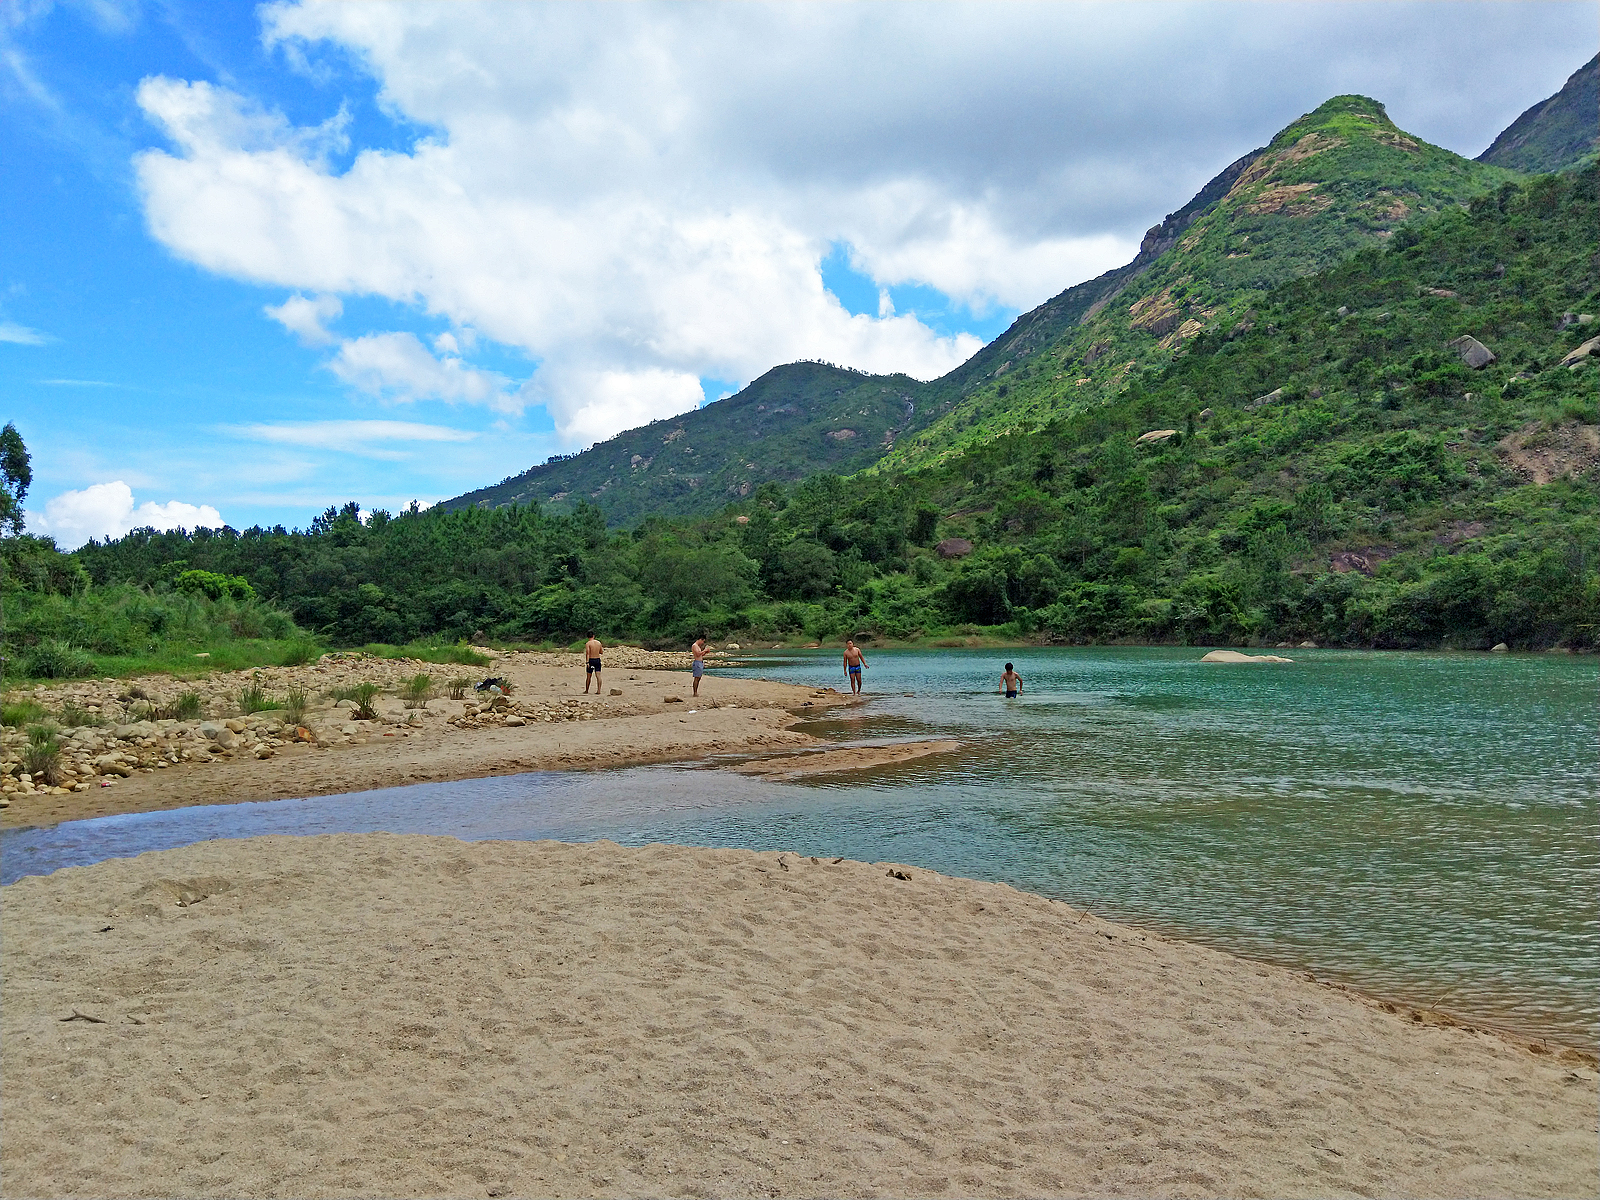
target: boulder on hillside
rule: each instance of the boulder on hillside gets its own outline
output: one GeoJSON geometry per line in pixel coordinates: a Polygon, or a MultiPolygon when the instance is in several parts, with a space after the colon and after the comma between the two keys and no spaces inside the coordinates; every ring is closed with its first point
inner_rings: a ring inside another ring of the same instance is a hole
{"type": "Polygon", "coordinates": [[[967,539],[956,537],[950,537],[942,540],[936,544],[935,550],[943,559],[958,559],[964,557],[972,552],[974,548],[972,543],[967,539]]]}
{"type": "Polygon", "coordinates": [[[1246,408],[1252,410],[1257,409],[1265,405],[1276,402],[1282,398],[1284,389],[1280,387],[1267,394],[1259,397],[1247,404],[1246,408]]]}
{"type": "Polygon", "coordinates": [[[1174,429],[1148,431],[1135,439],[1135,445],[1160,442],[1172,437],[1178,432],[1174,429]]]}
{"type": "Polygon", "coordinates": [[[1465,365],[1475,370],[1483,368],[1496,361],[1496,355],[1482,343],[1469,335],[1463,335],[1447,343],[1448,348],[1454,351],[1465,365]]]}
{"type": "Polygon", "coordinates": [[[1570,368],[1600,350],[1600,337],[1594,337],[1582,343],[1562,358],[1560,365],[1570,368]]]}
{"type": "Polygon", "coordinates": [[[1274,655],[1262,655],[1254,656],[1231,650],[1213,650],[1204,655],[1200,661],[1204,663],[1293,663],[1292,659],[1274,655]]]}

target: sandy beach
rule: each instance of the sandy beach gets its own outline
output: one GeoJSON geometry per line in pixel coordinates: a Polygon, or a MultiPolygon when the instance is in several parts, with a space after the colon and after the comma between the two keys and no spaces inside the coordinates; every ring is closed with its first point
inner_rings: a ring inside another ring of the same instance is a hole
{"type": "MultiPolygon", "coordinates": [[[[602,694],[584,694],[584,662],[576,653],[500,653],[490,667],[464,667],[333,655],[314,665],[214,675],[198,683],[159,678],[78,682],[37,687],[7,699],[32,698],[54,713],[66,702],[106,716],[102,725],[63,732],[76,773],[66,789],[17,790],[12,763],[0,826],[40,825],[127,812],[318,795],[530,771],[609,767],[693,759],[718,754],[793,751],[821,744],[793,727],[801,715],[852,702],[833,690],[708,674],[696,698],[685,653],[653,652],[620,646],[608,652],[602,694]],[[425,670],[442,686],[450,677],[505,677],[512,692],[490,709],[489,698],[470,692],[464,700],[432,699],[423,708],[408,708],[396,694],[405,679],[425,670]],[[280,710],[240,715],[236,696],[253,683],[275,698],[302,688],[313,700],[303,727],[285,726],[280,710]],[[190,688],[203,689],[206,714],[192,721],[137,720],[149,704],[166,704],[190,688]],[[327,693],[366,681],[383,687],[375,721],[357,721],[327,693]],[[233,724],[224,747],[202,728],[226,720],[233,724]]],[[[6,732],[13,754],[26,736],[15,730],[6,732]]],[[[871,753],[852,766],[870,765],[871,753]]]]}
{"type": "Polygon", "coordinates": [[[1024,892],[905,867],[742,851],[343,835],[214,842],[25,879],[4,889],[4,1126],[0,1172],[5,1195],[513,1196],[518,1195],[1593,1195],[1600,1178],[1596,1069],[1578,1054],[1547,1054],[1380,1004],[1306,976],[1112,923],[1024,892]]]}

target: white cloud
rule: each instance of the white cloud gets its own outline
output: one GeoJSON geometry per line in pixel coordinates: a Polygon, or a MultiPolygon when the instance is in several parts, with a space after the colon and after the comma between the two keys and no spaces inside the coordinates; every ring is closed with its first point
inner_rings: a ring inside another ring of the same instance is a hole
{"type": "Polygon", "coordinates": [[[376,420],[331,420],[326,421],[256,424],[238,427],[235,431],[239,436],[253,440],[393,458],[392,452],[374,450],[377,443],[451,443],[472,441],[477,435],[473,432],[423,423],[376,420]]]}
{"type": "Polygon", "coordinates": [[[175,500],[160,504],[147,501],[136,506],[132,490],[125,481],[117,480],[59,494],[46,503],[43,513],[27,512],[28,529],[35,534],[51,536],[65,549],[75,549],[92,538],[116,538],[135,528],[151,527],[163,531],[177,528],[220,527],[224,522],[218,510],[208,505],[194,505],[175,500]]]}
{"type": "Polygon", "coordinates": [[[343,381],[366,392],[399,401],[429,399],[486,404],[499,411],[515,411],[522,406],[505,376],[471,367],[455,356],[436,357],[410,332],[388,332],[344,341],[328,367],[343,381]]]}
{"type": "Polygon", "coordinates": [[[33,346],[43,345],[56,340],[48,334],[8,321],[0,321],[0,342],[33,346]]]}
{"type": "Polygon", "coordinates": [[[294,334],[306,345],[330,345],[338,339],[326,329],[326,323],[337,318],[343,313],[343,304],[337,296],[323,294],[308,298],[296,292],[278,306],[265,306],[263,310],[266,315],[277,321],[294,334]]]}
{"type": "MultiPolygon", "coordinates": [[[[1532,100],[1510,46],[1536,47],[1539,67],[1574,55],[1560,8],[1475,6],[1471,20],[1442,21],[1433,5],[633,5],[275,4],[260,7],[265,42],[296,70],[355,60],[378,81],[380,108],[426,133],[405,150],[364,149],[336,173],[330,152],[347,149],[345,110],[307,128],[211,82],[146,79],[137,96],[173,148],[141,152],[134,162],[151,232],[176,254],[214,272],[319,296],[370,296],[409,306],[452,327],[430,350],[413,335],[373,330],[340,344],[329,366],[354,386],[398,400],[432,397],[511,411],[522,398],[546,403],[568,443],[589,440],[691,400],[687,379],[748,380],[777,363],[810,357],[931,378],[972,351],[974,339],[942,337],[909,314],[850,315],[822,285],[819,263],[839,243],[877,288],[923,283],[978,311],[995,305],[1025,308],[1132,256],[1141,234],[1225,164],[1331,94],[1358,89],[1389,100],[1398,120],[1426,97],[1425,116],[1473,130],[1471,152],[1532,100]],[[468,328],[541,364],[522,386],[468,362],[468,328]],[[1485,105],[1488,91],[1516,96],[1507,114],[1485,105]]],[[[327,318],[287,303],[272,314],[301,337],[322,337],[327,318]]]]}

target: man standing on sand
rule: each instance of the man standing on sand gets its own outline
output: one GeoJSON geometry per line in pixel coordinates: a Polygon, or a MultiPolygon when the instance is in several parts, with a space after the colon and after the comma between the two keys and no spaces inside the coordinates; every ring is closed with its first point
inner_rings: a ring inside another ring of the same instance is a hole
{"type": "Polygon", "coordinates": [[[704,661],[707,650],[705,636],[701,634],[691,647],[693,684],[693,695],[697,696],[704,669],[704,661]]]}
{"type": "Polygon", "coordinates": [[[1012,663],[1006,662],[1004,672],[1000,678],[999,690],[1003,692],[1007,698],[1017,698],[1022,690],[1022,680],[1020,675],[1014,671],[1012,663]]]}
{"type": "Polygon", "coordinates": [[[585,694],[588,694],[591,677],[596,687],[596,694],[603,694],[601,674],[603,646],[597,637],[591,632],[585,646],[585,655],[587,662],[585,694]]]}
{"type": "Polygon", "coordinates": [[[863,652],[852,640],[847,638],[843,655],[843,662],[853,695],[862,693],[862,671],[866,664],[863,652]]]}

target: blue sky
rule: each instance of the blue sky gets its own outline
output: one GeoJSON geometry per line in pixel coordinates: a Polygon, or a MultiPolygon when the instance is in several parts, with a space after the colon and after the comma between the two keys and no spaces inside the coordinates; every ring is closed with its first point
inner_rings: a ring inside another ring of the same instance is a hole
{"type": "Polygon", "coordinates": [[[811,357],[932,378],[956,365],[1028,307],[1131,256],[1144,229],[1181,204],[1217,169],[1332,93],[1375,94],[1403,127],[1470,156],[1583,61],[1570,31],[1593,26],[1594,4],[1489,5],[603,6],[374,4],[333,5],[17,0],[0,15],[0,194],[10,235],[0,242],[0,417],[17,422],[35,458],[29,525],[70,545],[140,523],[304,524],[329,503],[396,508],[459,494],[621,430],[727,394],[777,363],[811,357]]]}

